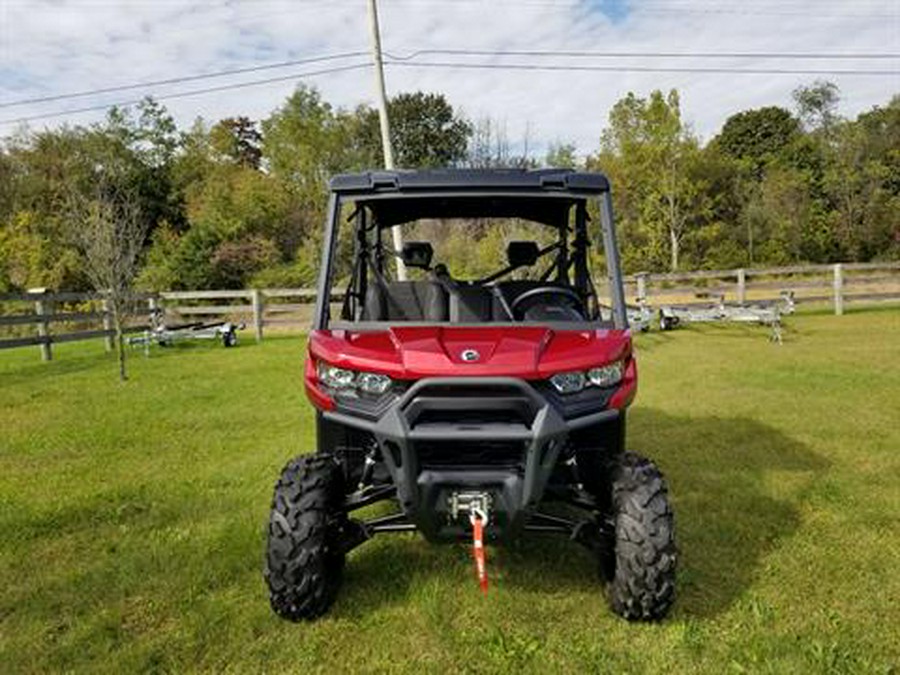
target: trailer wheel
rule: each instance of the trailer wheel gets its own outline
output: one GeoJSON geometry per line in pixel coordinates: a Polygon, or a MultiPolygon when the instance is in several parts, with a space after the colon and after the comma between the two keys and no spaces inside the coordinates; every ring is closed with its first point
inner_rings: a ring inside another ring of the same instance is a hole
{"type": "Polygon", "coordinates": [[[669,503],[666,483],[659,469],[650,461],[631,452],[622,455],[613,470],[612,483],[612,501],[614,528],[614,555],[600,553],[601,572],[612,577],[608,585],[608,594],[611,606],[616,613],[629,620],[649,621],[662,619],[670,609],[675,597],[676,548],[674,534],[674,515],[669,503]]]}
{"type": "Polygon", "coordinates": [[[659,319],[659,326],[661,331],[666,331],[674,329],[679,323],[679,318],[676,316],[669,317],[660,312],[659,319]]]}
{"type": "Polygon", "coordinates": [[[275,486],[269,523],[265,575],[270,593],[270,603],[273,611],[281,617],[293,621],[314,619],[325,613],[334,602],[342,581],[345,556],[337,538],[346,519],[340,508],[343,497],[343,479],[339,466],[330,455],[314,455],[296,458],[287,464],[275,486]]]}

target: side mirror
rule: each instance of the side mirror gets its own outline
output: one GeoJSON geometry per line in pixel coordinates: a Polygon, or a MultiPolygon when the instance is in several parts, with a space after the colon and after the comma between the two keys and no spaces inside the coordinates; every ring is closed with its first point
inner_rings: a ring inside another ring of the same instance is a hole
{"type": "Polygon", "coordinates": [[[507,254],[508,262],[511,267],[519,267],[530,266],[536,263],[539,257],[539,248],[537,243],[533,241],[511,241],[507,247],[507,254]]]}

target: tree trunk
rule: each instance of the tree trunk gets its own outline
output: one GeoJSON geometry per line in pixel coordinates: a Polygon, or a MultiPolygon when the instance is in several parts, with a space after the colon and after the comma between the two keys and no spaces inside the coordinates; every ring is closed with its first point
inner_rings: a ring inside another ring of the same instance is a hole
{"type": "Polygon", "coordinates": [[[669,164],[669,171],[670,177],[669,192],[667,198],[669,210],[668,216],[669,222],[670,251],[671,257],[671,271],[675,273],[678,269],[679,259],[679,238],[677,233],[678,211],[677,198],[678,198],[676,177],[677,171],[677,160],[673,154],[669,164]]]}
{"type": "Polygon", "coordinates": [[[669,229],[671,253],[671,271],[675,273],[678,269],[679,261],[679,251],[680,245],[679,238],[674,229],[669,229]]]}
{"type": "Polygon", "coordinates": [[[120,311],[117,306],[114,310],[114,315],[116,339],[116,347],[120,381],[124,382],[128,380],[126,368],[126,353],[124,347],[124,333],[120,311]]]}
{"type": "Polygon", "coordinates": [[[753,232],[752,219],[748,218],[748,223],[747,227],[748,233],[749,264],[752,268],[754,261],[754,243],[753,232]]]}

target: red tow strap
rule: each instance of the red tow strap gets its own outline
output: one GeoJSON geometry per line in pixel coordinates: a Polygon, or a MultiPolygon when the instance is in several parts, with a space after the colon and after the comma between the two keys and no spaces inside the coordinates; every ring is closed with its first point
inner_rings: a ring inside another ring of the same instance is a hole
{"type": "Polygon", "coordinates": [[[486,554],[484,544],[484,524],[482,520],[479,516],[473,514],[471,518],[473,529],[473,554],[475,562],[477,576],[482,593],[486,596],[488,591],[488,579],[486,569],[486,554]]]}

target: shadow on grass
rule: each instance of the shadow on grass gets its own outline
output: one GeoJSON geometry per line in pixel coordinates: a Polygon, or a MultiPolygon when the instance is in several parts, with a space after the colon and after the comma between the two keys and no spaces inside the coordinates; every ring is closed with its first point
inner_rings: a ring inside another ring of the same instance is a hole
{"type": "MultiPolygon", "coordinates": [[[[828,467],[826,461],[798,442],[759,421],[738,417],[681,417],[650,409],[635,409],[629,419],[629,447],[655,459],[666,475],[676,514],[676,533],[679,551],[679,584],[675,617],[710,618],[728,609],[753,583],[762,570],[767,553],[780,547],[799,526],[799,511],[807,486],[828,467]]],[[[471,571],[468,553],[463,546],[431,546],[409,536],[401,540],[385,538],[371,545],[379,550],[362,550],[350,558],[342,598],[336,609],[339,614],[360,615],[376,604],[399,602],[429,578],[471,571]]],[[[601,591],[596,564],[586,549],[560,538],[542,536],[527,539],[507,549],[494,549],[490,566],[498,585],[539,593],[601,591]]]]}
{"type": "Polygon", "coordinates": [[[679,597],[675,611],[682,616],[708,617],[725,610],[750,586],[759,574],[766,554],[779,547],[798,528],[800,506],[807,488],[827,467],[827,462],[804,445],[760,421],[739,417],[680,417],[649,409],[636,409],[629,418],[630,446],[657,459],[668,479],[675,510],[679,553],[679,597]]]}
{"type": "Polygon", "coordinates": [[[642,333],[635,332],[635,349],[638,353],[651,351],[658,348],[666,346],[674,337],[671,331],[661,331],[657,329],[642,333]]]}

